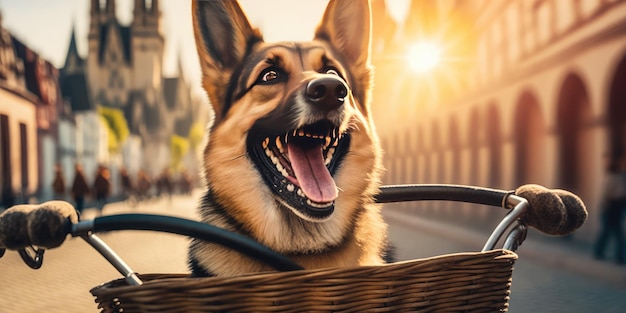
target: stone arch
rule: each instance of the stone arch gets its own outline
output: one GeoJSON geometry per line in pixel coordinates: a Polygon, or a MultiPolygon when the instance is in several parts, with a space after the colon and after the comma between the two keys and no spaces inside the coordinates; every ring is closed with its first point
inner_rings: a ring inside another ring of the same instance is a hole
{"type": "Polygon", "coordinates": [[[437,121],[432,124],[432,138],[430,158],[433,171],[430,176],[433,183],[441,183],[445,176],[445,166],[444,153],[442,145],[442,137],[440,132],[440,128],[437,121]]]}
{"type": "Polygon", "coordinates": [[[467,139],[469,151],[469,172],[468,183],[472,185],[478,185],[481,183],[479,178],[482,169],[480,165],[479,153],[481,142],[482,135],[484,130],[481,124],[480,112],[479,112],[478,108],[474,108],[470,114],[469,128],[467,131],[468,137],[467,139]]]}
{"type": "Polygon", "coordinates": [[[500,120],[497,103],[491,103],[487,106],[485,126],[486,124],[485,133],[485,137],[489,156],[487,169],[487,185],[493,188],[504,188],[501,175],[502,171],[502,146],[501,133],[500,120]]]}
{"type": "Polygon", "coordinates": [[[458,123],[456,118],[452,115],[449,119],[449,128],[448,139],[449,147],[451,154],[451,163],[449,169],[451,174],[447,177],[449,183],[459,183],[461,176],[461,170],[462,166],[461,161],[461,143],[458,123]]]}
{"type": "Polygon", "coordinates": [[[561,86],[557,105],[556,126],[556,130],[558,138],[558,157],[556,166],[557,172],[557,183],[559,187],[577,192],[584,190],[583,186],[585,168],[590,168],[588,165],[591,159],[592,148],[588,130],[591,126],[591,109],[587,89],[580,77],[574,74],[569,74],[565,79],[561,86]]]}
{"type": "Polygon", "coordinates": [[[417,162],[415,142],[416,132],[416,127],[408,127],[404,139],[403,145],[405,145],[404,162],[405,167],[404,172],[403,183],[412,183],[415,181],[416,173],[417,162]]]}
{"type": "Polygon", "coordinates": [[[393,174],[392,181],[395,183],[401,183],[403,178],[403,150],[401,147],[403,142],[402,137],[402,132],[396,132],[394,135],[393,146],[390,150],[391,156],[392,161],[393,159],[392,168],[393,174]]]}
{"type": "Polygon", "coordinates": [[[515,187],[529,183],[543,183],[545,158],[544,159],[545,147],[545,141],[546,127],[538,100],[532,93],[526,91],[521,95],[517,104],[514,125],[515,159],[515,167],[513,180],[515,187]]]}
{"type": "Polygon", "coordinates": [[[424,132],[421,126],[417,130],[416,141],[417,139],[416,146],[417,151],[416,154],[418,157],[418,164],[417,171],[416,175],[418,183],[424,183],[428,181],[430,164],[429,161],[428,154],[426,150],[426,146],[424,140],[424,132]]]}
{"type": "Polygon", "coordinates": [[[607,119],[609,152],[611,158],[622,158],[626,157],[626,55],[624,55],[617,67],[610,86],[608,107],[606,113],[607,119]]]}

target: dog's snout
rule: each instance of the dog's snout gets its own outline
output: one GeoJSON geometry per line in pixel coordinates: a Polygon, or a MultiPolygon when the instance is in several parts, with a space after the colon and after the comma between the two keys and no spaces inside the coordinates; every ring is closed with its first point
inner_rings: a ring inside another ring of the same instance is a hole
{"type": "Polygon", "coordinates": [[[307,98],[318,108],[322,110],[329,111],[339,108],[343,104],[348,93],[348,89],[345,83],[340,79],[333,77],[321,77],[312,80],[307,84],[306,93],[307,98]]]}

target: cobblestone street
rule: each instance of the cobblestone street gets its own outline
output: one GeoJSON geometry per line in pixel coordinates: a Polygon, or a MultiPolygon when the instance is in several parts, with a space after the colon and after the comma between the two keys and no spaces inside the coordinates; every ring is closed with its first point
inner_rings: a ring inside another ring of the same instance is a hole
{"type": "MultiPolygon", "coordinates": [[[[100,255],[81,238],[69,238],[60,248],[46,251],[42,269],[32,270],[23,263],[17,253],[8,250],[0,262],[0,312],[97,312],[96,305],[88,290],[100,284],[122,276],[100,255]]],[[[99,234],[99,237],[112,247],[126,262],[131,268],[140,273],[183,273],[187,271],[186,259],[187,239],[178,235],[141,231],[124,231],[99,234]]],[[[171,201],[165,199],[143,202],[133,209],[124,202],[107,204],[104,214],[133,213],[147,213],[164,214],[190,218],[195,216],[197,197],[173,196],[171,201]]],[[[87,210],[82,219],[90,219],[94,217],[92,211],[87,210]]]]}

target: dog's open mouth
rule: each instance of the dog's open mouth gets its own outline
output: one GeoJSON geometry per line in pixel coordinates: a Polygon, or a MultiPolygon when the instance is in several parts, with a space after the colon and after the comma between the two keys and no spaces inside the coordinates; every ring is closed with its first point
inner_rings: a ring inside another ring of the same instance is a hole
{"type": "Polygon", "coordinates": [[[327,121],[319,122],[279,134],[271,134],[260,129],[253,129],[248,137],[248,148],[251,158],[261,173],[266,183],[277,197],[281,203],[288,207],[298,215],[306,219],[320,220],[330,216],[334,209],[334,202],[338,195],[338,191],[333,176],[349,147],[349,133],[340,133],[339,129],[327,121]]]}

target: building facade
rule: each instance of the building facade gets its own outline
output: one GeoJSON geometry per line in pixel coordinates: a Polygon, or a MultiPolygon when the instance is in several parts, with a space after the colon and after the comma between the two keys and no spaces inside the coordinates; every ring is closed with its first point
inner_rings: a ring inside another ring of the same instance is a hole
{"type": "MultiPolygon", "coordinates": [[[[417,1],[413,0],[409,15],[427,15],[423,23],[405,23],[393,44],[374,58],[377,74],[374,107],[378,129],[385,147],[386,183],[456,183],[508,189],[527,183],[537,183],[552,188],[564,188],[578,193],[589,207],[590,219],[576,235],[583,241],[593,240],[600,222],[600,208],[606,160],[626,157],[626,19],[626,1],[596,0],[565,1],[553,0],[477,1],[417,1]],[[423,38],[434,38],[451,43],[442,53],[441,65],[432,72],[421,74],[409,73],[400,61],[390,62],[390,55],[402,56],[409,44],[423,38]]],[[[463,218],[474,217],[481,222],[487,220],[485,212],[461,211],[436,206],[429,208],[431,214],[463,218]]]]}
{"type": "Polygon", "coordinates": [[[24,69],[25,85],[26,91],[33,95],[35,98],[37,129],[37,172],[39,177],[36,197],[43,199],[49,199],[53,197],[52,187],[52,183],[54,175],[54,168],[59,158],[58,148],[59,136],[59,114],[63,105],[59,81],[59,70],[49,62],[41,57],[34,51],[14,37],[13,41],[16,57],[22,62],[24,69]]]}
{"type": "Polygon", "coordinates": [[[0,207],[5,207],[20,202],[24,202],[30,195],[35,193],[39,184],[38,161],[39,150],[37,140],[37,98],[27,90],[25,78],[24,64],[22,60],[18,58],[15,52],[16,41],[7,30],[2,27],[2,22],[0,16],[0,189],[1,193],[0,202],[0,207]]]}
{"type": "MultiPolygon", "coordinates": [[[[123,26],[116,15],[116,0],[91,0],[90,13],[90,24],[88,36],[88,54],[84,57],[79,55],[76,45],[76,37],[72,35],[65,65],[62,71],[62,78],[65,90],[75,111],[83,111],[84,119],[89,120],[88,114],[97,115],[98,108],[104,107],[122,112],[128,129],[128,137],[119,138],[119,148],[113,153],[103,153],[102,149],[107,150],[107,144],[101,142],[93,153],[97,154],[95,162],[109,164],[114,177],[117,173],[117,168],[124,167],[134,174],[141,168],[154,176],[171,165],[171,137],[175,135],[187,137],[192,124],[197,121],[198,113],[202,105],[200,100],[192,97],[190,86],[184,79],[179,66],[179,77],[164,77],[163,70],[165,40],[160,30],[161,14],[158,0],[134,0],[132,23],[123,26]]],[[[94,140],[104,141],[106,139],[94,133],[94,140]]],[[[91,166],[85,165],[88,172],[91,166]]]]}

